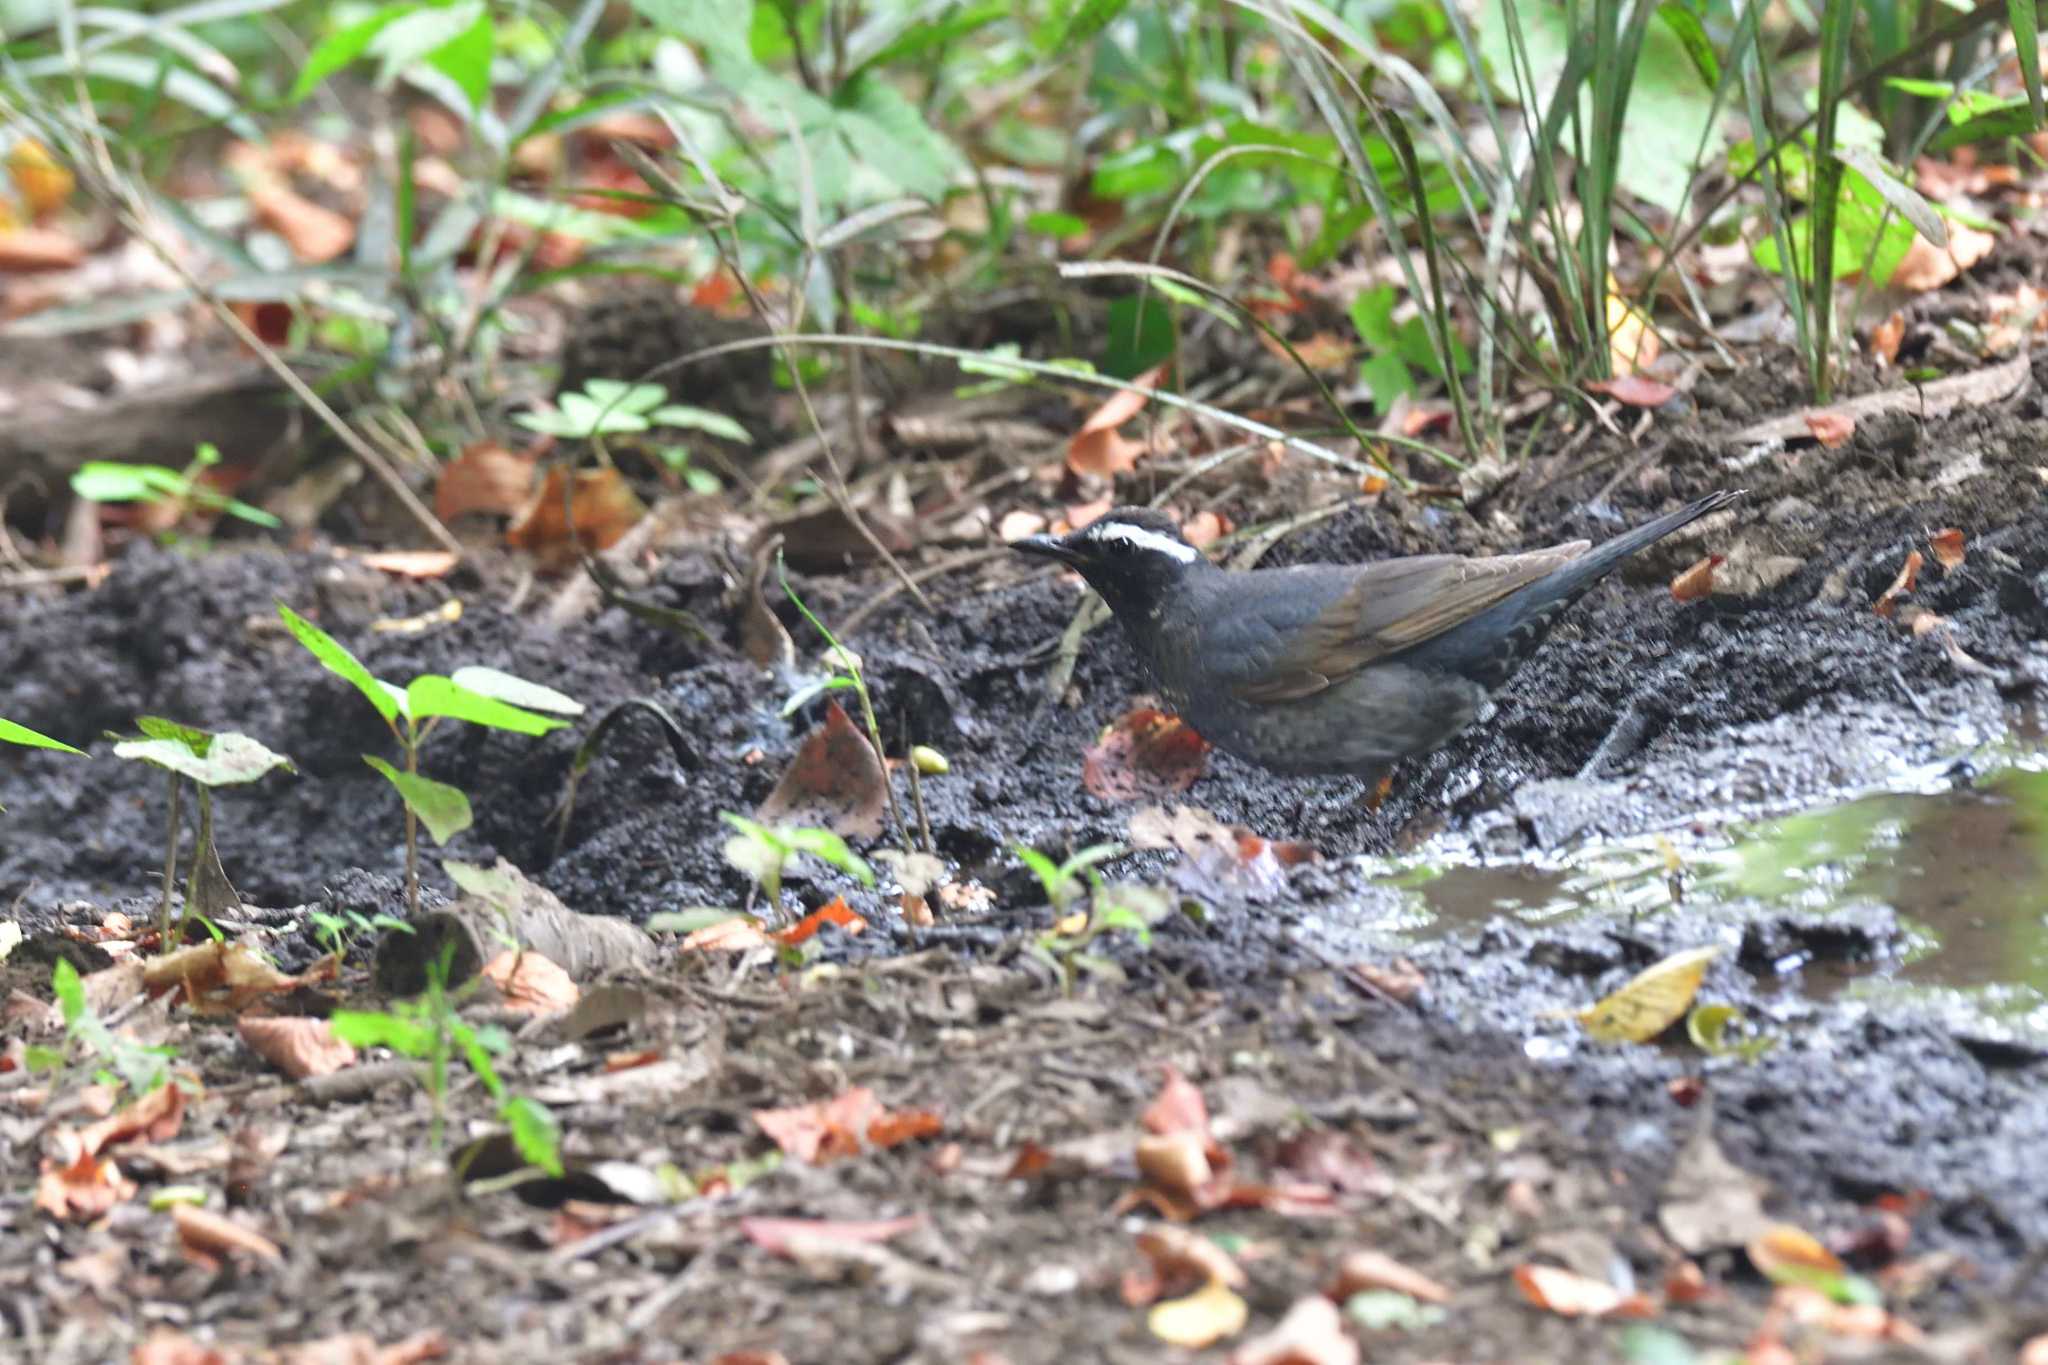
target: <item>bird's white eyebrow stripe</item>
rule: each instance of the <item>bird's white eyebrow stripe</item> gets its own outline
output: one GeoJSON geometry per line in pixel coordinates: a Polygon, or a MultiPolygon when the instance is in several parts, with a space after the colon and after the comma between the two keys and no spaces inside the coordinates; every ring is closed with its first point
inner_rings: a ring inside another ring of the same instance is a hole
{"type": "Polygon", "coordinates": [[[1183,563],[1190,563],[1199,558],[1199,551],[1174,538],[1128,523],[1119,522],[1104,526],[1100,526],[1089,531],[1089,538],[1101,541],[1118,541],[1135,547],[1157,551],[1183,563]]]}

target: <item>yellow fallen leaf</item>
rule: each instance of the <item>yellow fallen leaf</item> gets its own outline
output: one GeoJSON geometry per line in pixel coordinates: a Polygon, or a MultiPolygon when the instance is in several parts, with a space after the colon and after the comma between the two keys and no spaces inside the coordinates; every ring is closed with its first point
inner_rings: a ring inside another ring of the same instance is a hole
{"type": "Polygon", "coordinates": [[[1621,295],[1614,279],[1610,274],[1605,302],[1611,370],[1617,377],[1641,373],[1656,361],[1661,352],[1661,338],[1652,328],[1648,318],[1621,295]]]}
{"type": "Polygon", "coordinates": [[[1149,1310],[1147,1325],[1154,1336],[1168,1343],[1193,1349],[1203,1348],[1242,1331],[1248,1320],[1248,1307],[1243,1299],[1224,1283],[1212,1280],[1205,1287],[1185,1297],[1160,1303],[1149,1310]]]}
{"type": "Polygon", "coordinates": [[[1686,1012],[1698,990],[1708,964],[1722,952],[1721,944],[1679,951],[1648,968],[1613,993],[1575,1015],[1592,1038],[1604,1042],[1646,1042],[1661,1033],[1686,1012]]]}

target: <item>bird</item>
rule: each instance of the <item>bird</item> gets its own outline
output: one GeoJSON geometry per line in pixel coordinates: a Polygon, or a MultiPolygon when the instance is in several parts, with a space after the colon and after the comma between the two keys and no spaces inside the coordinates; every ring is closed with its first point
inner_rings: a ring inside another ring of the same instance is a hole
{"type": "Polygon", "coordinates": [[[1354,775],[1381,787],[1397,762],[1437,748],[1485,714],[1491,698],[1533,653],[1565,611],[1625,559],[1742,496],[1743,490],[1723,490],[1599,544],[1580,539],[1537,551],[1486,557],[1426,555],[1350,565],[1311,565],[1238,571],[1221,568],[1185,540],[1171,518],[1156,510],[1122,506],[1065,535],[1041,534],[1010,542],[1011,549],[1073,568],[1103,598],[1165,702],[1203,739],[1229,753],[1285,776],[1354,775]]]}

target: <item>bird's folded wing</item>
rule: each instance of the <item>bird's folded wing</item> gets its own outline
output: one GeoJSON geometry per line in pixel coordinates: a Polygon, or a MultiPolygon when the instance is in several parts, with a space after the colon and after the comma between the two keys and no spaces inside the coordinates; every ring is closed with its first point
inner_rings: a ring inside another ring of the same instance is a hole
{"type": "Polygon", "coordinates": [[[1586,552],[1590,542],[1576,541],[1540,551],[1476,559],[1459,556],[1425,556],[1386,561],[1361,567],[1353,584],[1300,632],[1295,643],[1258,674],[1235,688],[1238,698],[1254,704],[1280,703],[1310,696],[1346,679],[1374,661],[1429,640],[1465,622],[1586,552]]]}

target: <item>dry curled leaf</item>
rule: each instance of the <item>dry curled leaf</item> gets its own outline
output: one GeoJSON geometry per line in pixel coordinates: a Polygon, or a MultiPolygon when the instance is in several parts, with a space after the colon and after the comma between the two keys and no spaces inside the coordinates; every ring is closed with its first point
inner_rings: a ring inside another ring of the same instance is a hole
{"type": "Polygon", "coordinates": [[[1873,608],[1877,615],[1888,618],[1893,615],[1898,598],[1912,592],[1916,586],[1918,574],[1924,562],[1923,557],[1917,549],[1909,552],[1899,572],[1890,586],[1880,595],[1873,608]]]}
{"type": "Polygon", "coordinates": [[[1162,364],[1131,381],[1133,387],[1116,391],[1086,420],[1069,445],[1066,463],[1075,473],[1109,477],[1129,471],[1149,448],[1145,442],[1127,440],[1116,429],[1143,410],[1150,397],[1147,391],[1156,386],[1164,371],[1162,364]]]}
{"type": "Polygon", "coordinates": [[[744,1217],[739,1220],[742,1234],[762,1248],[774,1254],[796,1257],[835,1243],[872,1245],[882,1243],[922,1225],[924,1216],[913,1214],[885,1220],[831,1220],[767,1217],[744,1217]]]}
{"type": "Polygon", "coordinates": [[[1952,571],[1962,565],[1966,556],[1966,537],[1960,529],[1950,527],[1933,532],[1929,537],[1929,543],[1937,563],[1942,567],[1944,573],[1952,571]]]}
{"type": "Polygon", "coordinates": [[[532,950],[507,950],[498,954],[480,973],[501,992],[506,1009],[524,1013],[550,1013],[567,1010],[575,1005],[581,994],[576,983],[560,965],[532,950]]]}
{"type": "Polygon", "coordinates": [[[1700,600],[1710,595],[1713,590],[1713,570],[1724,561],[1724,556],[1711,554],[1703,557],[1671,580],[1670,590],[1674,599],[1682,603],[1700,600]]]}
{"type": "Polygon", "coordinates": [[[1824,447],[1830,449],[1839,448],[1853,436],[1856,426],[1855,418],[1852,414],[1837,410],[1806,411],[1803,416],[1806,425],[1813,436],[1824,447]]]}
{"type": "Polygon", "coordinates": [[[803,943],[813,936],[826,924],[837,925],[851,935],[862,933],[867,927],[867,921],[848,906],[843,897],[836,897],[833,901],[807,915],[797,923],[768,935],[775,942],[786,946],[803,943]]]}
{"type": "Polygon", "coordinates": [[[300,262],[315,265],[333,261],[349,250],[355,241],[356,227],[348,218],[303,196],[279,181],[265,176],[249,186],[246,193],[256,220],[282,237],[300,262]]]}
{"type": "Polygon", "coordinates": [[[1671,401],[1678,394],[1675,386],[1638,374],[1627,374],[1612,379],[1587,382],[1584,387],[1592,392],[1603,394],[1624,405],[1643,408],[1658,408],[1671,401]]]}
{"type": "Polygon", "coordinates": [[[293,1080],[329,1074],[354,1064],[358,1057],[354,1047],[334,1035],[328,1020],[319,1018],[244,1015],[237,1022],[238,1032],[246,1046],[293,1080]]]}
{"type": "Polygon", "coordinates": [[[1140,1232],[1137,1238],[1138,1249],[1145,1254],[1163,1281],[1170,1283],[1176,1280],[1223,1283],[1234,1288],[1243,1288],[1249,1282],[1244,1271],[1230,1254],[1211,1238],[1184,1228],[1170,1225],[1154,1225],[1140,1232]]]}
{"type": "Polygon", "coordinates": [[[1217,1281],[1212,1281],[1191,1295],[1155,1305],[1147,1315],[1147,1326],[1154,1336],[1170,1344],[1191,1349],[1201,1349],[1243,1331],[1250,1312],[1244,1300],[1229,1286],[1217,1281]]]}
{"type": "Polygon", "coordinates": [[[1872,328],[1869,340],[1869,352],[1884,365],[1895,364],[1899,348],[1903,340],[1905,328],[1905,314],[1896,310],[1872,328]]]}
{"type": "Polygon", "coordinates": [[[1376,1250],[1365,1249],[1347,1253],[1339,1263],[1336,1282],[1328,1293],[1331,1299],[1341,1302],[1358,1293],[1370,1290],[1388,1290],[1404,1294],[1421,1302],[1443,1305],[1451,1300],[1450,1290],[1439,1282],[1376,1250]]]}
{"type": "Polygon", "coordinates": [[[1997,243],[1994,234],[1951,220],[1944,224],[1949,239],[1946,247],[1937,247],[1918,233],[1888,282],[1890,287],[1910,293],[1928,292],[1942,287],[1983,259],[1997,243]]]}
{"type": "Polygon", "coordinates": [[[188,1204],[178,1204],[172,1208],[172,1220],[178,1231],[181,1247],[188,1257],[211,1268],[238,1254],[278,1265],[283,1262],[283,1253],[276,1243],[226,1216],[188,1204]]]}
{"type": "Polygon", "coordinates": [[[537,461],[532,455],[515,452],[495,442],[486,441],[469,444],[455,459],[441,467],[435,489],[435,514],[444,521],[453,521],[465,515],[480,514],[510,517],[519,513],[531,499],[537,461]]]}
{"type": "Polygon", "coordinates": [[[1229,1365],[1357,1365],[1362,1357],[1358,1343],[1346,1333],[1340,1309],[1327,1298],[1311,1295],[1297,1300],[1278,1324],[1270,1331],[1244,1343],[1229,1356],[1229,1365]]]}
{"type": "Polygon", "coordinates": [[[867,734],[855,727],[837,701],[828,702],[823,723],[807,736],[774,791],[757,809],[754,818],[767,825],[824,826],[847,838],[874,838],[883,828],[888,776],[867,734]]]}
{"type": "Polygon", "coordinates": [[[1643,1294],[1625,1294],[1613,1285],[1563,1268],[1535,1263],[1526,1263],[1515,1268],[1513,1276],[1519,1289],[1530,1302],[1560,1316],[1596,1318],[1638,1318],[1656,1316],[1656,1306],[1643,1294]]]}

